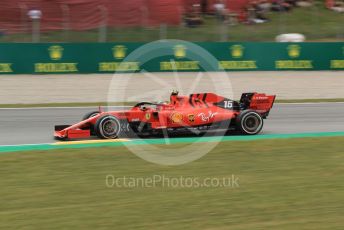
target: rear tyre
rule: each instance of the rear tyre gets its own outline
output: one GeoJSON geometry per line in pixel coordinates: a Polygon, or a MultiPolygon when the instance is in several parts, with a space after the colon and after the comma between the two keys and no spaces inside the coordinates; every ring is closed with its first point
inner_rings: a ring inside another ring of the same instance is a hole
{"type": "Polygon", "coordinates": [[[95,130],[96,135],[100,138],[105,139],[113,139],[118,138],[122,131],[120,121],[115,117],[111,115],[106,115],[102,116],[97,120],[94,128],[95,130]]]}
{"type": "Polygon", "coordinates": [[[263,126],[263,120],[262,116],[258,113],[252,110],[245,110],[239,114],[236,120],[236,123],[239,130],[242,134],[249,135],[253,135],[257,134],[262,130],[263,126]]]}

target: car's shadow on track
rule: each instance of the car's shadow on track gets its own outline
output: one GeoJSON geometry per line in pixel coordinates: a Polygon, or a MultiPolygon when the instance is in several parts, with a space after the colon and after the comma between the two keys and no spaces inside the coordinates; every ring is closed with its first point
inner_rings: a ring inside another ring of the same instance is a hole
{"type": "Polygon", "coordinates": [[[173,134],[163,134],[151,135],[143,136],[141,135],[139,136],[135,134],[133,136],[129,136],[121,137],[122,138],[127,138],[132,139],[130,138],[137,139],[148,139],[167,138],[189,138],[187,137],[193,138],[212,137],[231,136],[243,136],[243,134],[238,131],[225,131],[227,132],[221,131],[207,131],[209,132],[197,134],[193,133],[173,134]]]}
{"type": "MultiPolygon", "coordinates": [[[[152,139],[162,139],[167,138],[171,139],[184,138],[194,138],[211,137],[232,136],[242,136],[244,135],[237,131],[218,132],[220,131],[209,131],[205,133],[196,134],[194,133],[174,134],[169,134],[171,133],[164,135],[165,134],[149,135],[135,135],[137,134],[121,136],[116,140],[125,139],[130,139],[134,140],[141,139],[147,140],[152,139]]],[[[92,137],[85,139],[74,139],[58,140],[56,141],[63,142],[68,141],[66,142],[80,141],[91,140],[89,141],[100,140],[107,140],[105,139],[100,139],[96,136],[92,136],[92,137]]]]}

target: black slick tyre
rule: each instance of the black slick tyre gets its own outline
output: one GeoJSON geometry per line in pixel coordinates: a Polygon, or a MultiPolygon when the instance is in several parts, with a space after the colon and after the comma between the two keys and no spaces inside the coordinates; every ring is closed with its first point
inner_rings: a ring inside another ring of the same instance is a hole
{"type": "Polygon", "coordinates": [[[121,130],[121,125],[119,119],[111,115],[105,115],[98,118],[94,127],[95,133],[99,138],[106,139],[116,139],[121,134],[122,128],[121,130]]]}
{"type": "MultiPolygon", "coordinates": [[[[98,115],[99,113],[99,111],[93,111],[88,113],[87,113],[83,116],[82,121],[86,120],[90,118],[98,115]]],[[[94,127],[93,123],[92,125],[91,123],[89,127],[91,135],[95,135],[94,127]]]]}
{"type": "Polygon", "coordinates": [[[263,126],[263,120],[262,116],[258,113],[252,110],[244,110],[244,111],[240,113],[236,119],[236,122],[238,130],[243,134],[248,135],[253,135],[257,134],[262,130],[263,126]]]}
{"type": "Polygon", "coordinates": [[[86,120],[99,114],[99,111],[94,111],[87,113],[83,116],[82,121],[85,120],[86,120]]]}

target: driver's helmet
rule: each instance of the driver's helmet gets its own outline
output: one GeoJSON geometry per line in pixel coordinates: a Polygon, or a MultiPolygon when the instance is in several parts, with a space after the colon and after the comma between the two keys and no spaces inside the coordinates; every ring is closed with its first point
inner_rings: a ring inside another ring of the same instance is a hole
{"type": "Polygon", "coordinates": [[[170,103],[174,105],[175,105],[177,101],[177,97],[179,92],[177,90],[173,90],[170,97],[170,103]]]}
{"type": "Polygon", "coordinates": [[[171,97],[173,95],[177,96],[179,93],[179,91],[177,90],[173,90],[171,94],[171,97]]]}

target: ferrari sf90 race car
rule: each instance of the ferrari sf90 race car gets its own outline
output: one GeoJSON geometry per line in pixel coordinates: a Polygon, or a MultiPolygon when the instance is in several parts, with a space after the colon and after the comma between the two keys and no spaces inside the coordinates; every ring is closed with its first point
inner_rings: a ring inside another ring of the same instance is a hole
{"type": "Polygon", "coordinates": [[[237,131],[242,134],[249,135],[259,134],[263,127],[263,119],[267,118],[275,100],[275,95],[268,95],[261,93],[243,93],[239,102],[211,93],[205,93],[193,94],[186,96],[179,96],[177,92],[172,92],[169,102],[162,103],[140,102],[128,110],[122,111],[97,111],[91,112],[85,115],[81,122],[71,125],[59,125],[55,126],[55,138],[63,140],[72,139],[88,138],[94,136],[104,139],[114,139],[120,137],[129,137],[133,134],[137,136],[149,136],[165,134],[178,134],[190,132],[196,134],[204,133],[211,130],[237,131]]]}

